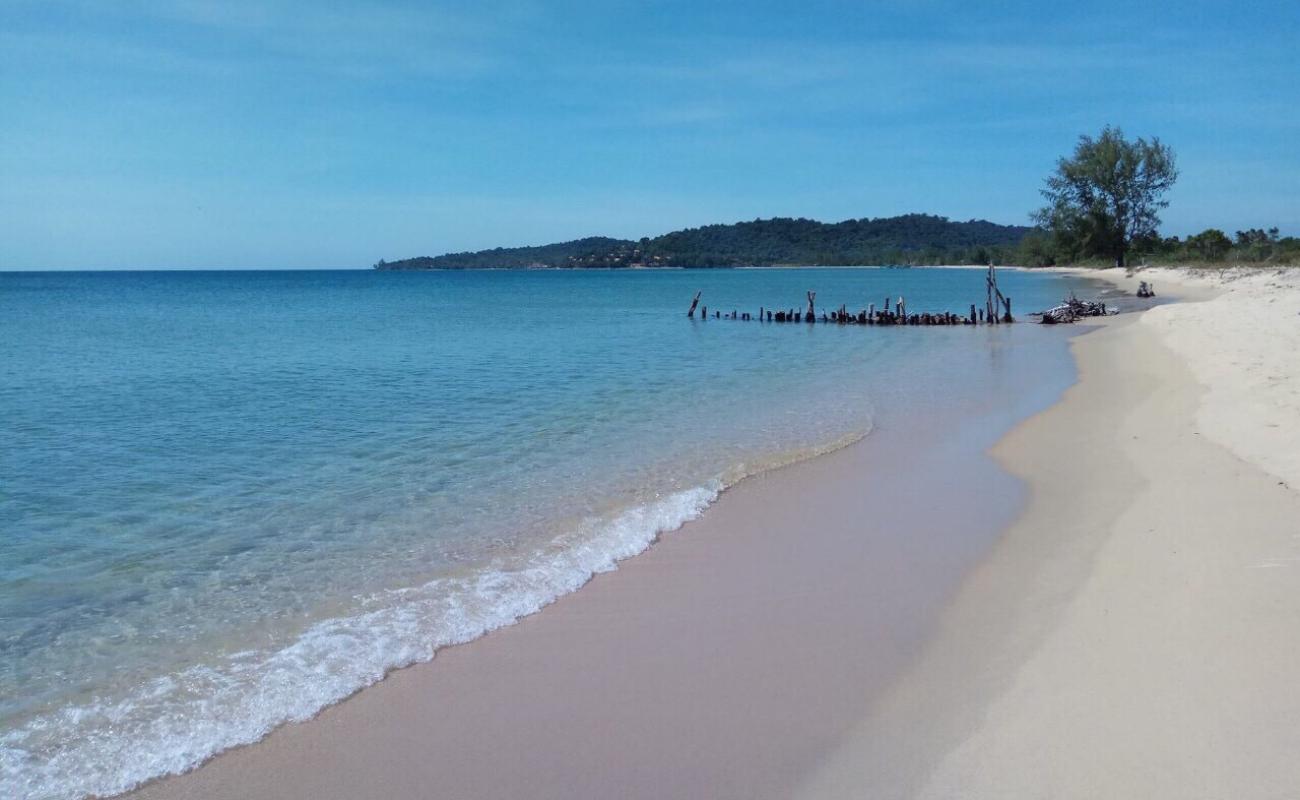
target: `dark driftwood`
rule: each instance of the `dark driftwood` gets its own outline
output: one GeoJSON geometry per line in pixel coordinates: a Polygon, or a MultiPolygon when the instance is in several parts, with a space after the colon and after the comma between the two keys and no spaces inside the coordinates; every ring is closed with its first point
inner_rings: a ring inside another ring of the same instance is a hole
{"type": "Polygon", "coordinates": [[[1096,301],[1081,301],[1072,295],[1061,304],[1042,312],[1037,312],[1030,315],[1040,317],[1043,324],[1051,324],[1072,323],[1081,318],[1113,315],[1119,312],[1115,309],[1108,309],[1104,302],[1096,301]]]}
{"type": "Polygon", "coordinates": [[[697,305],[698,305],[702,292],[698,290],[692,301],[687,314],[688,318],[693,318],[697,305]]]}

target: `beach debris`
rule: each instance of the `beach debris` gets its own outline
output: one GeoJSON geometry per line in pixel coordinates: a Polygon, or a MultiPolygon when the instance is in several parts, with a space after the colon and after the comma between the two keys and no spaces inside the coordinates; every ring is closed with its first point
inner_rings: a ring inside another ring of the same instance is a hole
{"type": "Polygon", "coordinates": [[[1041,324],[1053,324],[1072,323],[1081,318],[1090,317],[1106,316],[1118,314],[1118,309],[1108,308],[1105,302],[1097,301],[1083,301],[1072,295],[1059,305],[1042,312],[1035,312],[1029,316],[1040,317],[1041,324]]]}
{"type": "Polygon", "coordinates": [[[1137,291],[1136,296],[1140,298],[1150,298],[1155,296],[1154,287],[1153,283],[1149,283],[1146,281],[1141,281],[1137,291]]]}

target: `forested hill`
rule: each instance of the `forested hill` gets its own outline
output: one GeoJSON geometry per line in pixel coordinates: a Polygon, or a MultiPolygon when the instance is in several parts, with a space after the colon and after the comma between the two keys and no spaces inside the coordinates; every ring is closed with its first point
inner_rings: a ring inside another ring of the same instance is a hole
{"type": "Polygon", "coordinates": [[[687,229],[637,241],[595,237],[535,247],[504,248],[379,262],[374,267],[386,270],[558,267],[711,267],[797,265],[801,266],[965,263],[980,264],[1008,259],[1030,228],[1000,225],[982,220],[956,222],[934,215],[913,214],[896,217],[824,223],[806,219],[777,218],[687,229]]]}

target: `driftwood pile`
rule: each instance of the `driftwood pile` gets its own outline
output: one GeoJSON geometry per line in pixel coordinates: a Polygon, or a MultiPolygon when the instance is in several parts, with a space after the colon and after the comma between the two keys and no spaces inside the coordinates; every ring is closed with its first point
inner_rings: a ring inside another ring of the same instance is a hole
{"type": "Polygon", "coordinates": [[[1078,299],[1072,294],[1070,298],[1064,300],[1062,304],[1042,312],[1037,312],[1030,315],[1040,317],[1041,324],[1051,324],[1072,323],[1081,318],[1113,315],[1118,313],[1118,309],[1108,309],[1104,302],[1084,301],[1078,299]]]}
{"type": "Polygon", "coordinates": [[[1155,297],[1154,287],[1153,283],[1149,283],[1146,281],[1141,281],[1135,296],[1142,298],[1150,298],[1155,297]]]}

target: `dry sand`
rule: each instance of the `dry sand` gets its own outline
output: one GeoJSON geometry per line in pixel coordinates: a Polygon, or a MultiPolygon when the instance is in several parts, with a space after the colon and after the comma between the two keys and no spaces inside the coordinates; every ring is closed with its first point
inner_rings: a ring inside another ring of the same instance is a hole
{"type": "Polygon", "coordinates": [[[1158,287],[1212,300],[1159,307],[1140,315],[1114,319],[1074,343],[1082,378],[1061,403],[1017,429],[994,449],[997,459],[1031,484],[1033,496],[1025,513],[963,587],[925,653],[839,748],[801,785],[797,796],[812,798],[1294,798],[1300,796],[1300,575],[1300,495],[1285,484],[1295,480],[1300,388],[1300,272],[1191,277],[1167,270],[1142,273],[1158,287]]]}

